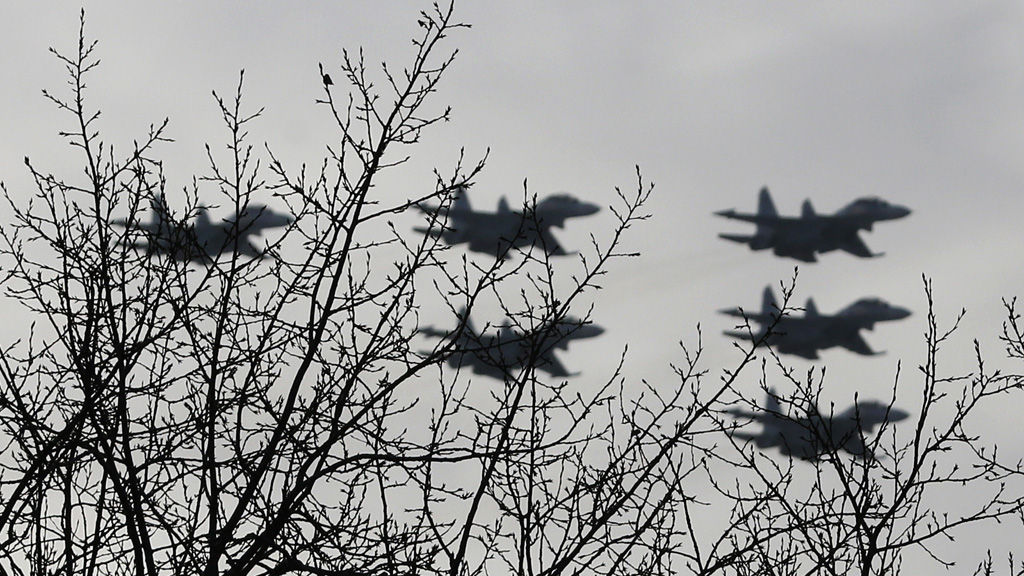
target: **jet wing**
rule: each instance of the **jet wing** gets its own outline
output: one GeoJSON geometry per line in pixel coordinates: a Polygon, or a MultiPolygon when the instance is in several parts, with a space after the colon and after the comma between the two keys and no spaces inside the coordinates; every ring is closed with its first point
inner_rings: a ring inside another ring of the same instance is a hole
{"type": "MultiPolygon", "coordinates": [[[[249,258],[256,259],[264,259],[267,255],[267,249],[258,247],[244,238],[240,238],[238,241],[238,253],[249,258]]],[[[228,245],[223,253],[230,254],[233,245],[228,245]]]]}
{"type": "Polygon", "coordinates": [[[448,361],[449,365],[455,368],[468,368],[475,374],[486,376],[501,380],[507,377],[509,373],[508,369],[502,367],[473,353],[464,352],[460,352],[450,356],[448,361]]]}
{"type": "Polygon", "coordinates": [[[798,356],[810,360],[815,360],[820,359],[816,347],[808,343],[794,344],[786,345],[786,341],[784,339],[780,342],[775,344],[776,350],[780,353],[798,356]]]}
{"type": "Polygon", "coordinates": [[[874,352],[859,333],[855,333],[844,339],[839,344],[843,347],[859,355],[876,355],[881,353],[879,352],[874,352]]]}
{"type": "Polygon", "coordinates": [[[839,244],[839,248],[849,253],[862,258],[869,258],[881,255],[873,253],[856,233],[853,233],[846,238],[839,244]]]}
{"type": "Polygon", "coordinates": [[[538,248],[543,248],[548,255],[567,255],[571,253],[565,251],[558,241],[551,232],[550,227],[541,225],[536,232],[536,244],[538,248]]]}
{"type": "MultiPolygon", "coordinates": [[[[507,246],[507,240],[503,241],[503,237],[489,230],[474,228],[473,229],[462,232],[460,236],[460,242],[467,242],[467,248],[471,251],[486,254],[493,257],[499,253],[499,250],[507,246]]],[[[446,239],[450,244],[457,243],[451,241],[446,239]]]]}
{"type": "Polygon", "coordinates": [[[814,250],[814,246],[808,245],[800,249],[797,249],[792,247],[776,245],[773,251],[775,255],[782,257],[790,257],[803,262],[813,263],[817,261],[814,250]]]}
{"type": "Polygon", "coordinates": [[[559,378],[563,378],[576,375],[569,372],[553,352],[552,353],[544,354],[538,363],[537,368],[539,370],[547,373],[553,377],[559,378]]]}

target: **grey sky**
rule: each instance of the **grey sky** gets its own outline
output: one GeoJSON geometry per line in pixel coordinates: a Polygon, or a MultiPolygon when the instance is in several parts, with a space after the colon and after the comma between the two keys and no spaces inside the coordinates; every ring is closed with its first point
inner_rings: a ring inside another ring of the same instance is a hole
{"type": "MultiPolygon", "coordinates": [[[[474,27],[450,38],[461,53],[434,102],[454,106],[453,122],[435,129],[390,184],[400,188],[430,187],[430,169],[449,170],[461,146],[475,159],[491,148],[490,161],[471,198],[476,207],[493,208],[502,193],[518,200],[524,177],[539,196],[562,190],[605,205],[613,201],[613,186],[632,187],[634,163],[657,185],[650,222],[634,230],[626,245],[644,252],[643,258],[616,263],[595,300],[595,320],[609,331],[599,340],[582,342],[565,356],[568,368],[583,362],[599,377],[611,369],[616,350],[630,343],[627,373],[631,378],[673,379],[668,362],[678,359],[678,339],[693,343],[696,323],[703,327],[707,367],[718,370],[737,357],[721,331],[734,323],[714,310],[737,305],[757,307],[763,287],[791,277],[795,263],[719,240],[716,232],[747,232],[751,227],[711,216],[718,209],[755,210],[757,189],[768,184],[781,213],[795,215],[806,196],[820,212],[831,212],[860,196],[877,195],[915,210],[908,219],[880,224],[863,238],[883,258],[862,261],[846,254],[824,254],[817,265],[800,265],[797,305],[812,295],[823,313],[832,313],[861,296],[879,296],[916,312],[907,321],[881,325],[865,338],[886,356],[865,359],[837,349],[824,352],[827,396],[845,405],[856,389],[867,397],[883,395],[903,359],[902,393],[913,399],[919,380],[915,367],[923,360],[924,302],[921,274],[934,278],[939,317],[950,323],[961,306],[969,313],[942,366],[951,371],[972,369],[971,338],[978,338],[990,361],[1013,370],[996,338],[1003,315],[999,298],[1023,293],[1020,216],[1024,211],[1024,5],[1014,1],[816,2],[462,2],[456,12],[474,27]]],[[[98,39],[103,65],[90,84],[93,102],[104,110],[105,136],[124,148],[150,124],[169,115],[174,143],[161,147],[172,190],[179,189],[204,165],[202,142],[223,142],[211,90],[231,95],[240,69],[245,67],[248,103],[267,110],[252,132],[256,142],[268,141],[286,162],[316,164],[333,132],[314,102],[320,88],[316,63],[336,71],[342,49],[364,47],[368,61],[406,62],[419,2],[91,2],[86,2],[88,35],[98,39]]],[[[19,197],[29,184],[22,156],[64,175],[76,174],[70,151],[55,134],[64,121],[40,95],[40,88],[62,89],[63,71],[45,48],[73,49],[78,13],[74,2],[9,2],[0,13],[0,71],[0,177],[19,197]]],[[[585,248],[588,232],[608,229],[609,214],[570,222],[558,235],[568,249],[585,248]]],[[[1013,440],[1014,413],[987,413],[994,434],[1013,440]]],[[[21,327],[8,324],[1,333],[6,343],[21,327]]],[[[800,371],[812,364],[792,357],[800,371]]]]}

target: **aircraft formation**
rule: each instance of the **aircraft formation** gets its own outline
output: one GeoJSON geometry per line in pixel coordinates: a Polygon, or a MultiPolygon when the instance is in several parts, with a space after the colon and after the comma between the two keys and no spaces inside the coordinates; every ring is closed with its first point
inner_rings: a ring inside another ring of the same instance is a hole
{"type": "MultiPolygon", "coordinates": [[[[503,196],[494,212],[473,210],[468,199],[468,186],[460,186],[449,208],[421,205],[419,210],[441,225],[413,229],[451,245],[464,244],[468,250],[507,259],[513,251],[537,249],[552,257],[570,254],[553,234],[553,228],[563,229],[569,219],[595,214],[600,207],[562,193],[543,198],[532,210],[513,210],[503,196]]],[[[719,234],[724,239],[745,244],[755,251],[771,249],[776,255],[814,263],[817,255],[840,249],[861,258],[876,257],[859,236],[861,230],[872,230],[874,223],[906,217],[911,210],[876,198],[859,198],[832,215],[818,215],[806,200],[800,217],[779,217],[767,188],[761,189],[757,214],[741,214],[733,210],[715,212],[719,216],[755,224],[754,235],[719,234]]],[[[764,290],[760,312],[748,313],[739,308],[722,309],[722,314],[743,319],[744,324],[724,333],[732,338],[757,342],[773,347],[777,352],[815,360],[821,350],[837,347],[865,356],[877,354],[862,337],[861,330],[873,330],[875,324],[909,317],[910,311],[876,298],[861,298],[832,315],[820,313],[813,299],[808,299],[801,316],[781,310],[769,285],[764,290]]],[[[419,330],[424,336],[455,340],[446,361],[451,367],[502,380],[516,376],[517,371],[529,363],[554,379],[575,376],[562,362],[555,351],[567,349],[570,341],[596,337],[605,331],[591,322],[568,317],[549,327],[524,334],[507,321],[494,328],[477,331],[463,309],[458,318],[464,329],[447,331],[429,326],[419,330]]],[[[732,430],[732,437],[753,442],[759,448],[777,447],[785,455],[810,460],[842,450],[859,457],[870,457],[863,440],[878,425],[907,418],[907,412],[874,401],[860,402],[837,416],[824,417],[815,407],[796,417],[781,412],[777,396],[770,392],[764,408],[757,412],[728,410],[729,415],[762,424],[761,433],[732,430]]],[[[174,220],[162,195],[153,200],[149,222],[117,222],[141,230],[143,239],[134,243],[137,248],[179,260],[203,263],[214,261],[222,254],[235,251],[250,258],[261,258],[266,255],[249,240],[267,229],[289,225],[293,218],[260,205],[249,206],[236,220],[229,218],[213,223],[206,208],[201,208],[192,222],[174,220]]]]}
{"type": "Polygon", "coordinates": [[[160,194],[152,201],[149,222],[129,222],[124,219],[114,222],[123,227],[132,227],[142,232],[145,240],[133,242],[134,247],[144,250],[149,254],[159,254],[178,260],[205,263],[215,261],[221,254],[233,252],[237,247],[238,254],[255,259],[262,258],[267,254],[251,242],[250,236],[263,233],[264,229],[287,226],[294,220],[290,215],[276,212],[264,205],[256,204],[248,206],[238,217],[237,226],[234,218],[228,218],[216,223],[211,220],[207,208],[200,208],[192,223],[174,220],[164,197],[160,194]]]}
{"type": "MultiPolygon", "coordinates": [[[[883,255],[871,251],[860,236],[860,231],[871,231],[875,223],[903,218],[912,213],[908,208],[873,197],[857,199],[833,214],[817,214],[809,200],[804,200],[800,217],[783,217],[778,214],[768,189],[760,189],[757,214],[742,214],[732,209],[714,212],[718,216],[755,224],[754,235],[718,234],[723,239],[747,245],[753,251],[771,249],[776,256],[812,263],[817,261],[817,255],[841,250],[860,258],[873,258],[883,255]]],[[[880,354],[872,349],[862,335],[861,330],[873,330],[876,323],[900,320],[910,315],[910,311],[875,297],[862,298],[831,315],[820,313],[813,299],[808,299],[801,316],[780,308],[770,285],[763,292],[760,312],[751,313],[739,308],[725,308],[720,313],[743,319],[743,324],[724,332],[726,336],[770,346],[778,353],[816,360],[820,350],[839,347],[864,357],[880,354]]],[[[839,415],[826,417],[814,406],[803,415],[786,415],[780,410],[778,396],[770,389],[765,406],[758,412],[727,410],[727,414],[760,423],[763,429],[757,434],[740,431],[731,432],[733,437],[752,442],[759,448],[778,447],[783,454],[809,460],[842,450],[859,457],[873,457],[865,446],[865,439],[876,426],[898,421],[909,416],[905,411],[874,401],[859,402],[839,415]]]]}
{"type": "MultiPolygon", "coordinates": [[[[547,256],[562,256],[575,253],[566,250],[552,232],[553,228],[565,229],[566,220],[595,214],[601,207],[564,193],[544,197],[530,209],[513,210],[504,196],[499,199],[497,210],[493,212],[473,210],[468,197],[469,185],[457,187],[451,206],[444,210],[437,206],[418,206],[419,210],[438,222],[434,226],[413,228],[416,232],[437,238],[452,246],[464,244],[469,251],[507,259],[516,250],[541,249],[547,256]]],[[[570,341],[598,336],[604,332],[603,328],[590,322],[567,317],[549,329],[534,332],[543,339],[539,344],[513,328],[507,321],[494,333],[478,333],[468,318],[447,362],[453,368],[470,368],[473,373],[503,380],[515,376],[515,371],[526,364],[534,350],[540,350],[533,360],[537,370],[556,378],[576,376],[564,366],[555,353],[556,349],[566,350],[570,341]]],[[[419,332],[430,337],[447,338],[451,333],[427,326],[419,332]]],[[[463,319],[466,311],[461,311],[459,318],[463,319]]]]}

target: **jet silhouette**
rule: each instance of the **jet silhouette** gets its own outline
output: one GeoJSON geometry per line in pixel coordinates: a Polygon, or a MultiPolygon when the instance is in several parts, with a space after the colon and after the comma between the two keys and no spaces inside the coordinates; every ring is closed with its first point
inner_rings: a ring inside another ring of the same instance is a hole
{"type": "Polygon", "coordinates": [[[873,330],[875,323],[901,319],[910,315],[909,310],[891,305],[878,298],[862,298],[831,316],[819,313],[813,299],[807,299],[804,315],[799,317],[788,315],[782,316],[772,290],[769,286],[764,289],[761,313],[747,313],[738,308],[719,310],[723,314],[747,319],[761,325],[758,331],[742,330],[727,330],[724,334],[739,339],[757,341],[766,336],[766,331],[772,329],[765,339],[779,353],[796,355],[809,359],[817,359],[819,350],[835,347],[842,347],[861,355],[876,355],[859,333],[861,329],[873,330]]]}
{"type": "Polygon", "coordinates": [[[804,201],[800,218],[778,216],[768,190],[765,186],[760,192],[757,214],[741,214],[732,209],[716,212],[717,216],[754,223],[756,227],[755,234],[750,236],[721,233],[720,238],[748,245],[755,251],[771,248],[777,256],[788,257],[807,262],[816,262],[816,253],[824,253],[839,249],[862,258],[881,256],[881,253],[872,253],[857,233],[861,230],[871,231],[875,222],[897,219],[909,215],[911,211],[906,207],[890,204],[879,198],[859,198],[832,215],[820,215],[815,212],[809,199],[804,201]]]}
{"type": "Polygon", "coordinates": [[[733,437],[747,441],[753,441],[758,448],[778,447],[783,454],[806,460],[816,460],[822,456],[844,450],[852,455],[864,458],[874,458],[865,444],[865,440],[877,426],[904,420],[909,416],[908,412],[877,401],[860,401],[838,415],[824,415],[815,407],[801,417],[787,416],[780,407],[779,398],[773,389],[768,391],[765,406],[760,412],[750,412],[739,409],[730,409],[725,412],[739,418],[754,420],[762,425],[762,431],[757,434],[736,430],[729,432],[733,437]]]}
{"type": "MultiPolygon", "coordinates": [[[[467,195],[468,187],[462,186],[456,193],[452,206],[447,211],[448,225],[438,228],[416,227],[415,231],[441,239],[450,245],[466,243],[469,250],[492,255],[504,254],[508,247],[523,248],[534,246],[543,248],[548,255],[564,255],[568,254],[550,231],[552,227],[564,228],[567,218],[587,216],[599,212],[599,206],[579,200],[567,194],[552,195],[538,202],[532,214],[510,209],[505,197],[500,198],[497,212],[480,212],[472,210],[467,195]]],[[[424,213],[436,215],[440,208],[436,206],[418,206],[424,213]]]]}
{"type": "Polygon", "coordinates": [[[219,255],[235,250],[235,238],[239,254],[253,258],[265,257],[265,252],[254,246],[248,239],[249,235],[260,234],[267,228],[286,226],[294,220],[290,215],[276,212],[263,205],[250,205],[239,215],[237,227],[233,217],[218,223],[211,222],[207,208],[200,208],[193,224],[175,220],[171,214],[163,195],[159,195],[151,202],[150,222],[132,224],[123,219],[114,223],[126,227],[130,225],[144,233],[146,241],[133,243],[137,247],[151,253],[163,254],[179,260],[203,262],[216,260],[219,255]]]}
{"type": "MultiPolygon", "coordinates": [[[[503,324],[497,333],[489,335],[478,333],[467,318],[465,328],[455,344],[454,351],[446,360],[452,368],[468,367],[475,373],[503,380],[508,377],[515,377],[513,371],[526,365],[534,349],[538,351],[535,358],[536,369],[558,378],[576,376],[567,370],[554,353],[555,349],[567,349],[570,340],[596,337],[605,331],[602,327],[567,316],[547,330],[540,329],[536,333],[541,340],[535,349],[531,344],[530,338],[514,329],[507,323],[503,324]]],[[[445,338],[451,333],[427,326],[419,331],[426,336],[445,338]]],[[[465,316],[464,308],[460,313],[460,318],[465,316]]]]}

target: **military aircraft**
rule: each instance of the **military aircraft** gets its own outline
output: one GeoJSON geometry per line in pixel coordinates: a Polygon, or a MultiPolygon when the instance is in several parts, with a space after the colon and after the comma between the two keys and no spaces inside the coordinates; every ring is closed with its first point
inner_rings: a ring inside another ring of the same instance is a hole
{"type": "MultiPolygon", "coordinates": [[[[543,248],[548,255],[564,255],[568,254],[550,231],[552,227],[564,228],[566,219],[590,215],[599,211],[599,206],[579,200],[567,194],[552,195],[537,203],[532,215],[511,209],[505,197],[500,198],[496,212],[481,212],[472,210],[467,195],[468,186],[462,186],[456,193],[453,203],[447,212],[448,221],[445,226],[437,228],[416,227],[415,231],[441,239],[450,245],[466,243],[469,250],[492,255],[504,254],[507,258],[507,248],[526,248],[532,246],[543,248]]],[[[435,215],[440,209],[436,206],[418,206],[424,213],[435,215]]]]}
{"type": "Polygon", "coordinates": [[[819,350],[835,347],[842,347],[861,355],[874,355],[879,353],[873,351],[860,334],[861,329],[873,330],[876,322],[897,320],[910,316],[910,311],[900,307],[893,306],[878,298],[862,298],[831,316],[819,313],[813,299],[808,299],[802,316],[782,315],[769,285],[763,292],[761,313],[748,313],[738,308],[719,310],[724,314],[755,322],[760,325],[760,330],[728,330],[723,333],[737,339],[760,341],[770,329],[765,341],[779,353],[796,355],[808,359],[817,359],[819,350]]]}
{"type": "Polygon", "coordinates": [[[816,253],[824,253],[839,249],[862,258],[881,256],[881,253],[872,253],[857,233],[861,230],[871,231],[875,222],[897,219],[908,215],[912,212],[906,207],[890,204],[879,198],[871,197],[858,199],[831,215],[820,215],[815,212],[809,199],[804,201],[800,218],[778,216],[767,187],[760,190],[757,214],[741,214],[732,209],[716,212],[717,216],[754,223],[756,227],[754,236],[721,233],[720,238],[748,245],[755,251],[771,248],[777,256],[788,257],[807,262],[816,262],[816,253]]]}
{"type": "MultiPolygon", "coordinates": [[[[235,250],[234,238],[238,238],[237,249],[240,254],[253,258],[262,258],[266,254],[248,241],[248,236],[261,233],[268,228],[286,226],[294,220],[290,215],[276,212],[264,205],[258,204],[247,206],[239,216],[237,227],[232,217],[217,223],[211,222],[207,208],[200,208],[193,224],[174,220],[163,196],[159,195],[151,202],[150,222],[131,224],[145,233],[146,241],[133,243],[137,247],[155,253],[165,254],[179,260],[202,261],[213,261],[221,254],[235,250]]],[[[114,223],[126,227],[130,225],[127,220],[122,219],[114,223]]]]}
{"type": "Polygon", "coordinates": [[[815,460],[822,456],[843,450],[855,456],[869,458],[873,457],[864,442],[877,426],[904,420],[909,416],[907,412],[876,400],[859,402],[838,415],[824,415],[815,407],[804,416],[789,416],[781,409],[778,396],[773,389],[768,391],[765,405],[761,411],[751,412],[738,409],[725,410],[734,417],[754,420],[762,425],[762,431],[757,434],[736,430],[729,432],[733,437],[752,442],[759,448],[778,446],[782,454],[806,460],[815,460]]]}
{"type": "MultiPolygon", "coordinates": [[[[465,327],[458,339],[453,352],[446,360],[452,368],[469,367],[476,374],[487,375],[501,380],[514,375],[512,371],[521,367],[526,363],[531,352],[531,343],[525,335],[516,331],[507,323],[502,325],[497,334],[488,335],[477,332],[468,318],[465,327]]],[[[558,378],[577,375],[567,370],[554,353],[555,349],[567,349],[569,340],[592,338],[603,333],[604,329],[589,322],[585,322],[571,317],[566,317],[552,327],[550,331],[539,330],[535,333],[542,339],[538,349],[536,369],[558,378]]],[[[449,337],[450,333],[430,327],[419,330],[422,335],[441,338],[449,337]]],[[[460,317],[465,317],[465,310],[461,310],[460,317]]]]}

